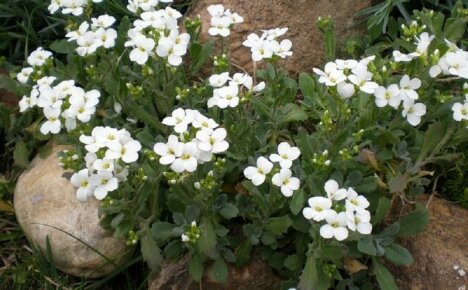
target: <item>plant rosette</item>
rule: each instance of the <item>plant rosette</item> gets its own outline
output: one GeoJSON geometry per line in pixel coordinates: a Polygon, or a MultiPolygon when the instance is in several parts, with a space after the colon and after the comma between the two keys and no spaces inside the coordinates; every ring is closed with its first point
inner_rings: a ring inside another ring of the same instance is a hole
{"type": "MultiPolygon", "coordinates": [[[[55,54],[41,47],[29,55],[26,66],[17,75],[18,89],[26,93],[20,102],[20,111],[34,119],[35,137],[73,144],[76,148],[60,154],[61,166],[75,171],[70,180],[80,201],[95,198],[101,200],[102,225],[133,245],[140,245],[143,258],[154,272],[159,269],[162,258],[177,258],[189,252],[190,258],[189,270],[194,280],[199,281],[207,264],[216,263],[214,277],[219,283],[227,280],[226,262],[242,266],[248,262],[254,246],[285,281],[285,285],[306,289],[373,287],[377,283],[384,289],[395,289],[395,281],[382,262],[383,257],[399,266],[412,263],[411,253],[395,242],[398,237],[411,235],[423,230],[428,220],[426,209],[419,207],[390,226],[384,221],[396,197],[407,201],[424,191],[437,164],[443,163],[455,168],[463,161],[462,143],[467,141],[468,109],[468,52],[456,44],[463,35],[450,35],[452,20],[430,11],[416,12],[416,33],[409,38],[404,25],[401,39],[396,34],[388,47],[395,47],[393,51],[366,52],[367,57],[329,61],[322,69],[314,68],[313,74],[301,73],[297,82],[283,71],[277,61],[293,55],[293,43],[287,39],[288,28],[274,28],[246,36],[243,45],[251,50],[252,61],[262,68],[251,74],[234,71],[225,44],[233,27],[244,21],[241,16],[220,5],[209,6],[211,40],[199,43],[201,19],[182,19],[182,14],[171,7],[171,1],[128,1],[128,15],[118,19],[106,14],[96,15],[101,1],[73,1],[51,1],[49,12],[68,21],[66,39],[57,41],[51,47],[55,54]],[[356,278],[343,262],[351,260],[362,265],[360,278],[356,278]],[[200,77],[199,70],[212,60],[213,73],[207,79],[200,77]]],[[[326,40],[334,34],[331,19],[318,19],[326,40]]],[[[334,52],[333,41],[326,41],[326,52],[334,52]]]]}

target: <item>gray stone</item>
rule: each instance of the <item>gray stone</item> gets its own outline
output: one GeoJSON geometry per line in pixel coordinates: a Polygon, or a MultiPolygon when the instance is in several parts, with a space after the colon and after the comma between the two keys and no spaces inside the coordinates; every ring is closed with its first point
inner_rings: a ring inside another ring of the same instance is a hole
{"type": "Polygon", "coordinates": [[[37,156],[31,163],[29,169],[22,173],[18,180],[15,191],[14,202],[16,217],[28,239],[45,254],[46,248],[46,237],[49,238],[55,264],[61,270],[72,275],[82,277],[97,277],[106,275],[116,267],[109,263],[101,256],[90,248],[91,247],[110,259],[117,265],[121,264],[127,260],[129,250],[123,241],[115,239],[111,233],[103,229],[99,224],[100,220],[98,216],[99,200],[91,199],[82,203],[75,198],[75,189],[67,179],[62,176],[65,172],[58,164],[57,153],[63,150],[65,146],[56,146],[45,160],[37,156]]]}

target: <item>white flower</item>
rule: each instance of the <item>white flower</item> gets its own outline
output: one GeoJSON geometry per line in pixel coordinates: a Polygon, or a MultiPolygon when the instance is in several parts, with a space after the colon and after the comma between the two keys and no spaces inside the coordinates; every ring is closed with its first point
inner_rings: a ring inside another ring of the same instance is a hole
{"type": "Polygon", "coordinates": [[[247,167],[244,171],[244,175],[247,179],[251,180],[253,184],[257,186],[263,184],[266,178],[266,175],[270,173],[273,167],[273,164],[264,157],[259,157],[257,160],[257,165],[256,167],[252,166],[247,167]]]}
{"type": "Polygon", "coordinates": [[[77,54],[81,56],[85,56],[94,53],[98,47],[98,44],[96,40],[95,33],[92,31],[87,31],[81,36],[77,39],[77,42],[78,46],[76,49],[77,54]]]}
{"type": "Polygon", "coordinates": [[[209,13],[212,17],[220,17],[224,15],[225,9],[223,5],[221,4],[217,4],[215,5],[209,5],[207,8],[207,9],[209,13]]]}
{"type": "Polygon", "coordinates": [[[417,92],[415,91],[421,87],[421,80],[417,78],[411,79],[408,75],[404,75],[400,81],[400,95],[399,95],[402,100],[405,100],[409,98],[415,100],[419,97],[417,92]]]}
{"type": "Polygon", "coordinates": [[[281,188],[281,191],[283,195],[287,197],[291,197],[292,196],[294,191],[300,188],[300,181],[297,177],[292,177],[292,173],[290,169],[288,169],[284,168],[280,170],[280,172],[273,175],[272,179],[272,183],[277,186],[281,188]]]}
{"type": "Polygon", "coordinates": [[[340,96],[344,99],[346,99],[352,97],[355,93],[355,87],[354,85],[347,82],[342,82],[337,85],[337,91],[340,96]]]}
{"type": "Polygon", "coordinates": [[[468,79],[468,52],[462,50],[458,50],[454,52],[448,52],[444,57],[446,60],[448,67],[448,71],[450,74],[458,76],[462,78],[468,79]]]}
{"type": "Polygon", "coordinates": [[[348,76],[349,81],[351,82],[360,88],[360,90],[369,94],[373,94],[376,88],[377,89],[378,88],[378,84],[374,82],[371,81],[372,75],[371,73],[367,71],[367,67],[366,69],[354,69],[353,72],[354,74],[348,76]]]}
{"type": "Polygon", "coordinates": [[[33,68],[31,67],[26,67],[28,68],[23,68],[20,73],[17,74],[17,79],[20,83],[25,84],[28,80],[29,77],[33,71],[33,68]]]}
{"type": "Polygon", "coordinates": [[[168,63],[174,66],[179,66],[182,62],[182,56],[186,54],[188,45],[190,38],[189,34],[185,33],[178,35],[176,30],[172,30],[177,33],[170,33],[169,37],[161,37],[158,42],[158,45],[156,51],[157,55],[161,57],[167,57],[168,63]]]}
{"type": "Polygon", "coordinates": [[[164,124],[168,126],[172,126],[174,127],[174,131],[178,133],[184,133],[188,130],[188,126],[192,121],[194,117],[192,112],[188,111],[185,110],[181,108],[176,108],[172,113],[170,117],[165,117],[162,122],[164,124]]]}
{"type": "Polygon", "coordinates": [[[387,105],[389,105],[394,108],[397,109],[401,103],[400,92],[398,85],[394,84],[392,84],[387,88],[380,86],[376,89],[374,93],[375,97],[375,102],[378,107],[384,107],[387,105]]]}
{"type": "Polygon", "coordinates": [[[141,145],[139,141],[135,140],[131,140],[124,143],[117,142],[109,143],[108,146],[109,150],[106,151],[105,157],[109,159],[122,159],[126,163],[130,163],[135,162],[138,158],[138,153],[141,149],[141,145]]]}
{"type": "Polygon", "coordinates": [[[319,78],[319,82],[325,84],[325,85],[330,87],[335,86],[340,83],[345,81],[346,77],[343,73],[343,71],[338,69],[336,63],[332,62],[330,62],[325,65],[324,71],[321,70],[317,68],[313,68],[313,71],[320,76],[319,78]]]}
{"type": "Polygon", "coordinates": [[[239,95],[239,90],[238,86],[233,86],[229,85],[231,86],[220,87],[222,88],[215,89],[213,93],[213,97],[209,99],[207,104],[208,108],[215,106],[219,106],[218,107],[223,109],[229,107],[235,107],[239,104],[239,100],[238,93],[239,95]]]}
{"type": "MultiPolygon", "coordinates": [[[[131,61],[133,61],[141,65],[145,64],[149,58],[150,52],[154,49],[155,45],[155,41],[142,35],[138,35],[132,40],[132,44],[135,48],[131,51],[129,56],[131,61]]],[[[126,42],[126,46],[128,46],[127,44],[126,42]]]]}
{"type": "Polygon", "coordinates": [[[408,122],[413,126],[417,126],[421,121],[421,117],[425,115],[426,113],[426,107],[424,104],[420,103],[414,103],[414,99],[408,99],[403,102],[403,107],[402,116],[407,118],[408,122]]]}
{"type": "Polygon", "coordinates": [[[210,85],[216,88],[224,86],[229,79],[230,79],[229,74],[229,72],[223,72],[225,73],[217,74],[212,74],[214,75],[210,76],[209,81],[210,85]]]}
{"type": "Polygon", "coordinates": [[[229,148],[229,143],[224,140],[228,134],[224,128],[219,128],[211,132],[204,130],[199,130],[196,134],[196,138],[200,141],[198,144],[198,148],[203,151],[214,153],[221,153],[225,151],[229,148]]]}
{"type": "Polygon", "coordinates": [[[252,60],[255,62],[261,61],[263,59],[269,59],[273,56],[274,52],[279,50],[280,45],[279,44],[276,40],[273,40],[269,41],[263,41],[255,45],[251,48],[252,56],[252,60]]]}
{"type": "Polygon", "coordinates": [[[27,59],[27,62],[32,66],[43,66],[47,60],[48,59],[52,56],[52,53],[43,49],[44,48],[40,47],[31,53],[27,59]]]}
{"type": "Polygon", "coordinates": [[[322,197],[313,197],[308,200],[309,207],[305,207],[303,210],[303,214],[306,219],[312,219],[316,221],[321,221],[325,219],[329,210],[331,209],[332,205],[332,200],[328,198],[322,197]]]}
{"type": "Polygon", "coordinates": [[[197,156],[199,150],[197,144],[193,142],[189,142],[184,144],[183,145],[182,154],[172,163],[171,168],[174,172],[180,173],[186,171],[190,172],[194,172],[197,168],[198,165],[196,156],[197,156]]]}
{"type": "Polygon", "coordinates": [[[107,28],[111,26],[115,23],[116,19],[112,16],[105,14],[103,15],[101,15],[97,18],[91,18],[92,23],[91,26],[93,30],[96,30],[98,28],[107,28]]]}
{"type": "Polygon", "coordinates": [[[59,118],[61,112],[59,107],[57,108],[47,107],[43,109],[44,115],[47,119],[47,121],[43,123],[40,129],[40,132],[45,135],[46,135],[50,132],[52,134],[58,134],[61,128],[61,122],[59,118]]]}
{"type": "Polygon", "coordinates": [[[372,226],[370,222],[370,213],[367,211],[360,211],[362,212],[357,212],[350,215],[351,216],[348,215],[347,223],[347,227],[352,231],[357,231],[362,234],[370,234],[372,231],[372,226]]]}
{"type": "Polygon", "coordinates": [[[212,131],[219,126],[213,119],[205,117],[200,113],[198,112],[194,114],[194,117],[192,122],[192,126],[195,128],[201,129],[205,131],[211,132],[212,131]]]}
{"type": "Polygon", "coordinates": [[[417,46],[416,51],[412,54],[418,56],[419,56],[425,53],[427,50],[430,44],[435,37],[434,35],[428,36],[430,35],[426,32],[424,32],[418,37],[416,37],[416,42],[417,46]]]}
{"type": "Polygon", "coordinates": [[[464,104],[460,103],[457,103],[453,104],[452,108],[451,108],[453,112],[453,119],[456,121],[468,120],[468,101],[465,101],[464,104]]]}
{"type": "Polygon", "coordinates": [[[346,206],[346,210],[362,212],[362,210],[366,209],[369,205],[369,203],[367,199],[363,196],[358,194],[353,188],[348,188],[348,190],[347,194],[348,194],[345,205],[346,206]]]}
{"type": "Polygon", "coordinates": [[[274,53],[282,58],[285,58],[289,56],[292,56],[293,52],[291,50],[292,46],[292,42],[288,39],[285,39],[281,41],[279,46],[279,50],[274,52],[274,53]]]}
{"type": "Polygon", "coordinates": [[[300,154],[300,150],[296,147],[291,147],[287,142],[283,142],[278,145],[278,154],[270,154],[269,159],[273,162],[279,162],[281,168],[290,168],[292,165],[292,161],[296,160],[299,156],[300,154]]]}
{"type": "MultiPolygon", "coordinates": [[[[78,29],[73,31],[69,31],[66,35],[66,38],[68,38],[68,41],[72,41],[76,40],[86,33],[88,31],[89,27],[89,23],[85,21],[81,23],[78,29]]],[[[61,0],[57,0],[59,1],[61,0]]]]}
{"type": "Polygon", "coordinates": [[[228,17],[224,16],[222,17],[213,17],[211,20],[211,26],[208,31],[208,33],[212,36],[216,36],[218,35],[222,37],[226,37],[230,35],[230,30],[229,28],[232,23],[232,19],[228,17]]]}
{"type": "Polygon", "coordinates": [[[182,234],[181,236],[181,240],[184,242],[189,242],[190,240],[190,239],[186,234],[182,234]]]}
{"type": "Polygon", "coordinates": [[[29,96],[31,97],[23,96],[22,98],[19,102],[20,112],[25,112],[27,109],[32,108],[37,105],[37,97],[33,95],[29,96]]]}
{"type": "Polygon", "coordinates": [[[183,143],[179,142],[177,137],[171,134],[168,138],[168,142],[166,143],[156,143],[154,146],[154,152],[160,156],[159,162],[164,165],[172,164],[176,158],[181,156],[183,151],[183,143]]]}
{"type": "Polygon", "coordinates": [[[115,46],[115,41],[118,35],[117,36],[117,31],[111,28],[106,30],[103,28],[99,28],[94,34],[96,42],[96,44],[99,48],[101,46],[105,48],[111,48],[115,46]]]}
{"type": "Polygon", "coordinates": [[[335,237],[336,240],[341,241],[345,240],[348,236],[348,231],[346,227],[347,225],[347,217],[345,212],[341,212],[337,214],[337,212],[333,210],[329,210],[327,213],[326,220],[327,224],[323,225],[320,229],[320,234],[323,238],[328,239],[335,237]]]}
{"type": "Polygon", "coordinates": [[[76,192],[76,197],[78,200],[83,202],[87,200],[87,197],[91,195],[92,193],[93,187],[90,181],[89,173],[88,169],[83,169],[78,172],[74,173],[71,178],[70,181],[75,188],[78,188],[76,192]]]}
{"type": "Polygon", "coordinates": [[[109,192],[113,191],[118,188],[118,179],[113,176],[112,172],[108,171],[99,171],[95,174],[91,175],[90,179],[90,183],[95,187],[94,191],[94,195],[96,199],[101,200],[105,198],[109,192]]]}
{"type": "Polygon", "coordinates": [[[414,56],[412,55],[404,54],[397,50],[395,51],[393,51],[393,57],[396,63],[397,62],[409,62],[413,60],[414,56]]]}
{"type": "Polygon", "coordinates": [[[92,167],[94,170],[99,171],[110,171],[110,172],[114,171],[115,166],[114,164],[114,160],[104,158],[102,159],[97,159],[93,162],[92,167]]]}
{"type": "Polygon", "coordinates": [[[346,198],[348,194],[348,191],[345,189],[340,189],[338,183],[334,180],[329,180],[325,183],[324,188],[327,193],[328,198],[332,199],[337,201],[342,200],[346,198]]]}

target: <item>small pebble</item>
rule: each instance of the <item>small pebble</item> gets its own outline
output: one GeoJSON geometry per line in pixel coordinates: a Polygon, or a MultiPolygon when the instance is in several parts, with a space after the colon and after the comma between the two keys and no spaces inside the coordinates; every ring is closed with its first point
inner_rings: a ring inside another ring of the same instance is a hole
{"type": "Polygon", "coordinates": [[[459,269],[458,272],[458,274],[462,277],[463,277],[467,274],[466,273],[463,269],[459,269]]]}
{"type": "Polygon", "coordinates": [[[458,270],[460,267],[458,265],[454,265],[453,268],[454,270],[458,270]]]}

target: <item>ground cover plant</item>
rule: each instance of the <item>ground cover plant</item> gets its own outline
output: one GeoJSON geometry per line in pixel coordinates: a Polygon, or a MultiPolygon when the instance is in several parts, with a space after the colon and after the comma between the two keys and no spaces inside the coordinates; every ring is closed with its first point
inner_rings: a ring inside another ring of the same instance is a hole
{"type": "MultiPolygon", "coordinates": [[[[227,263],[244,266],[256,251],[285,280],[283,288],[322,289],[396,289],[394,278],[384,264],[409,265],[412,261],[411,253],[398,243],[398,238],[410,236],[423,230],[428,221],[427,209],[412,203],[419,194],[430,191],[434,176],[454,172],[464,175],[468,117],[468,56],[463,43],[468,12],[461,2],[454,3],[449,16],[430,10],[416,11],[406,20],[388,22],[385,38],[352,59],[336,59],[332,18],[319,19],[318,25],[324,32],[328,62],[324,67],[300,74],[296,81],[281,69],[281,61],[287,61],[295,44],[287,39],[288,28],[282,27],[246,34],[244,45],[249,48],[257,69],[251,74],[231,66],[227,45],[232,27],[243,22],[242,16],[219,5],[208,7],[211,16],[210,41],[199,42],[201,19],[183,19],[181,13],[170,6],[171,1],[129,2],[125,16],[110,16],[100,9],[101,1],[77,1],[74,6],[53,0],[47,10],[67,23],[66,38],[32,52],[8,88],[23,97],[19,103],[22,118],[44,154],[50,150],[49,140],[74,146],[61,154],[61,166],[74,171],[69,180],[76,188],[76,198],[82,202],[95,198],[101,201],[102,225],[131,246],[140,248],[143,259],[152,271],[158,272],[163,258],[172,259],[190,255],[189,271],[195,281],[199,281],[208,265],[214,264],[213,279],[222,282],[228,278],[227,263]],[[393,205],[407,204],[412,210],[388,217],[393,205]],[[212,71],[208,76],[201,71],[208,67],[212,71]],[[350,264],[360,266],[351,270],[350,264]]],[[[16,158],[27,158],[28,144],[16,142],[16,158]]]]}

